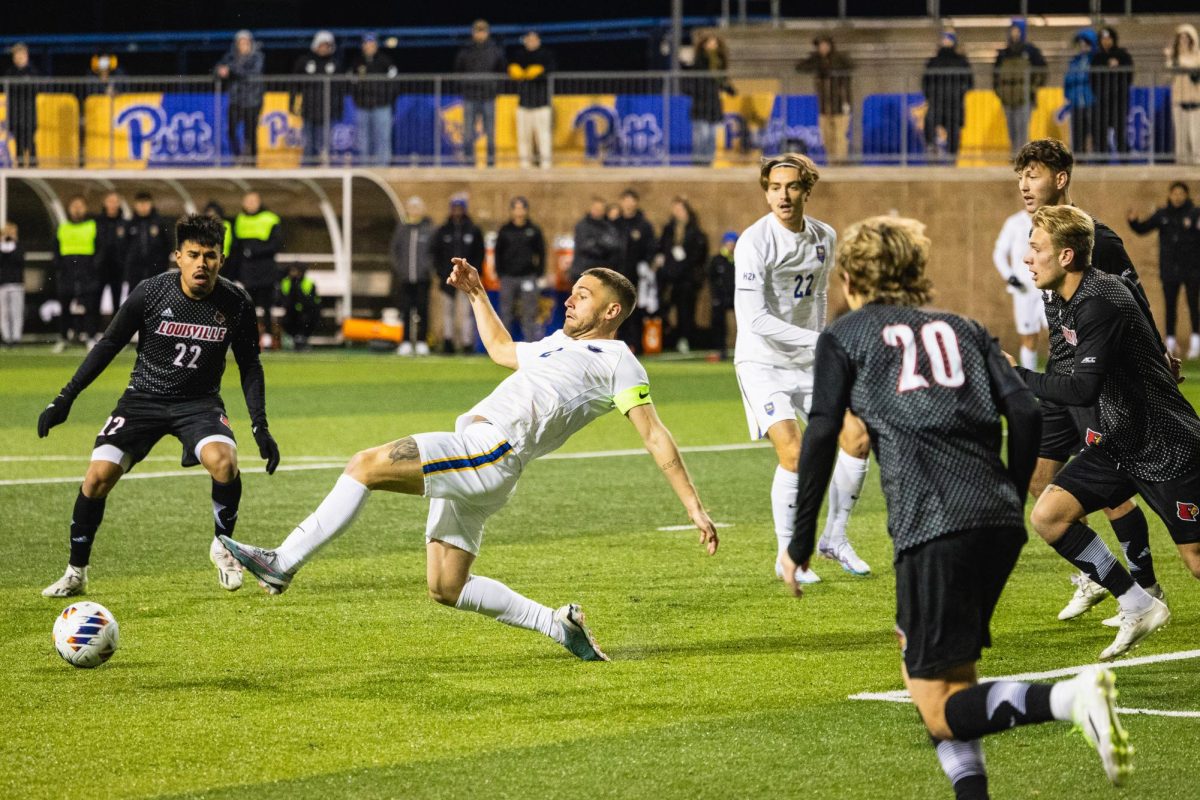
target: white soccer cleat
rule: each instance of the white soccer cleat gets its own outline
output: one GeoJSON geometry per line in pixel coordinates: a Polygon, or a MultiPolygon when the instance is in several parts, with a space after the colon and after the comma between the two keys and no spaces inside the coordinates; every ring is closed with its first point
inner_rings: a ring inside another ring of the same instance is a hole
{"type": "MultiPolygon", "coordinates": [[[[795,573],[795,578],[797,583],[805,585],[819,583],[821,579],[811,568],[807,569],[797,566],[795,573]]],[[[784,580],[782,565],[777,561],[775,565],[775,575],[780,580],[784,580]]]]}
{"type": "Polygon", "coordinates": [[[396,353],[400,356],[412,356],[414,351],[412,342],[406,340],[401,342],[397,349],[396,353]]]}
{"type": "Polygon", "coordinates": [[[563,646],[580,659],[586,661],[609,661],[608,656],[601,651],[585,622],[585,618],[581,608],[578,604],[569,604],[561,607],[555,611],[554,618],[561,626],[564,637],[563,646]]]}
{"type": "Polygon", "coordinates": [[[416,342],[415,353],[418,356],[426,356],[430,355],[430,349],[428,344],[424,340],[416,342]]]}
{"type": "Polygon", "coordinates": [[[1113,643],[1100,654],[1099,659],[1104,662],[1124,654],[1135,647],[1148,636],[1163,627],[1169,622],[1171,615],[1169,608],[1160,599],[1152,598],[1152,605],[1146,610],[1140,613],[1120,613],[1120,628],[1113,643]]]}
{"type": "Polygon", "coordinates": [[[218,539],[214,537],[210,546],[210,559],[216,567],[220,586],[228,591],[235,591],[241,588],[243,581],[243,567],[232,555],[218,539]]]}
{"type": "Polygon", "coordinates": [[[81,568],[69,565],[63,575],[59,580],[42,590],[41,594],[45,597],[69,597],[85,594],[88,582],[86,566],[81,568]]]}
{"type": "Polygon", "coordinates": [[[860,576],[870,575],[871,568],[864,560],[859,557],[848,540],[843,540],[839,544],[831,546],[822,540],[818,544],[818,553],[823,557],[838,562],[846,572],[860,576]]]}
{"type": "Polygon", "coordinates": [[[1080,572],[1070,578],[1071,582],[1077,587],[1075,592],[1068,604],[1058,613],[1058,619],[1064,621],[1076,618],[1088,611],[1107,597],[1108,593],[1104,587],[1094,582],[1084,573],[1080,572]]]}
{"type": "MultiPolygon", "coordinates": [[[[1153,597],[1165,603],[1165,592],[1158,583],[1146,588],[1147,593],[1153,597]]],[[[1118,613],[1102,621],[1102,625],[1115,628],[1120,627],[1120,621],[1121,615],[1118,613]]]]}
{"type": "Polygon", "coordinates": [[[1132,759],[1134,748],[1130,745],[1128,735],[1121,724],[1114,707],[1117,694],[1115,687],[1115,676],[1112,670],[1091,666],[1074,679],[1076,685],[1075,702],[1072,712],[1073,720],[1082,730],[1085,737],[1097,750],[1107,777],[1113,785],[1121,786],[1133,770],[1132,759]]]}

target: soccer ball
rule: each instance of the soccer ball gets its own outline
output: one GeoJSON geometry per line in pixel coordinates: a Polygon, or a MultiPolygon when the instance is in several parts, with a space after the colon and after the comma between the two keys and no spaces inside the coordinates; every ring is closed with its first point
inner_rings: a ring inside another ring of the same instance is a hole
{"type": "Polygon", "coordinates": [[[53,627],[52,637],[56,650],[63,659],[75,667],[92,668],[104,663],[112,656],[118,646],[118,624],[111,612],[99,604],[91,601],[80,601],[67,606],[57,618],[53,627]]]}

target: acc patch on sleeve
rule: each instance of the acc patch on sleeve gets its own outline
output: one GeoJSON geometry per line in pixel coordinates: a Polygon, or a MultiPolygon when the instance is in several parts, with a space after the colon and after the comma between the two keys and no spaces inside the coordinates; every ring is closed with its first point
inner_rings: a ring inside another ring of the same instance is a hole
{"type": "Polygon", "coordinates": [[[631,387],[616,394],[613,398],[613,402],[615,406],[622,414],[626,414],[631,409],[637,406],[651,403],[650,390],[648,385],[643,384],[637,386],[631,387]]]}

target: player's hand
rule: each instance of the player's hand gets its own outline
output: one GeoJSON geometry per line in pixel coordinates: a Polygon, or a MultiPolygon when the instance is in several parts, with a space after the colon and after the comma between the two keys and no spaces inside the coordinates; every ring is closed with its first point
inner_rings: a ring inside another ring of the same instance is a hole
{"type": "Polygon", "coordinates": [[[1003,355],[1011,366],[1014,367],[1018,366],[1017,360],[1009,353],[1005,351],[1001,351],[1003,355]]]}
{"type": "Polygon", "coordinates": [[[702,507],[689,513],[691,520],[700,532],[699,542],[705,545],[709,555],[714,555],[718,549],[719,541],[715,526],[709,515],[702,507]]]}
{"type": "Polygon", "coordinates": [[[1023,293],[1027,290],[1027,286],[1015,275],[1010,275],[1007,279],[1008,285],[1020,292],[1023,293]]]}
{"type": "Polygon", "coordinates": [[[1181,384],[1186,379],[1182,374],[1182,360],[1168,351],[1165,356],[1168,367],[1177,384],[1181,384]]]}
{"type": "Polygon", "coordinates": [[[478,270],[465,259],[461,258],[451,258],[452,271],[447,280],[447,284],[470,295],[484,290],[478,270]]]}
{"type": "Polygon", "coordinates": [[[50,429],[66,421],[70,411],[73,399],[61,393],[43,410],[38,419],[37,428],[39,438],[45,438],[48,434],[50,429]]]}
{"type": "Polygon", "coordinates": [[[280,462],[280,452],[276,442],[265,425],[253,429],[253,435],[259,449],[260,457],[267,461],[265,470],[269,475],[273,474],[280,462]]]}
{"type": "MultiPolygon", "coordinates": [[[[783,573],[783,579],[789,591],[796,597],[803,597],[803,586],[797,582],[796,577],[797,566],[786,550],[780,555],[779,560],[783,573]]],[[[808,565],[807,562],[803,566],[807,571],[808,565]]]]}

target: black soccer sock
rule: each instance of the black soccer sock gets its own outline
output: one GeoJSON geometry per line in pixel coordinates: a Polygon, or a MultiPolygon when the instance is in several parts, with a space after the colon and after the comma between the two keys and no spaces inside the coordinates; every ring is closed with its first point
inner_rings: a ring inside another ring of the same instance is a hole
{"type": "Polygon", "coordinates": [[[989,800],[987,774],[981,744],[977,741],[939,740],[931,737],[931,741],[934,745],[942,768],[954,788],[956,800],[989,800]]]}
{"type": "Polygon", "coordinates": [[[1054,720],[1050,703],[1051,685],[1008,681],[995,681],[976,685],[958,692],[948,698],[944,710],[945,719],[956,740],[970,741],[989,734],[1001,732],[1020,725],[1037,724],[1054,720]]]}
{"type": "Polygon", "coordinates": [[[211,494],[215,524],[214,535],[223,535],[232,537],[236,525],[240,500],[242,492],[240,472],[230,483],[220,483],[213,478],[211,494]]]}
{"type": "Polygon", "coordinates": [[[1101,585],[1115,597],[1119,597],[1134,586],[1134,581],[1105,544],[1089,526],[1078,522],[1071,525],[1063,536],[1051,545],[1060,555],[1089,576],[1091,580],[1101,585]]]}
{"type": "Polygon", "coordinates": [[[75,502],[70,529],[70,550],[69,565],[81,568],[88,565],[95,535],[103,518],[106,500],[105,498],[92,499],[85,496],[80,489],[75,502]]]}
{"type": "Polygon", "coordinates": [[[1138,585],[1147,588],[1157,584],[1149,542],[1147,520],[1140,506],[1135,506],[1133,511],[1118,519],[1109,521],[1122,548],[1131,576],[1138,585]]]}

